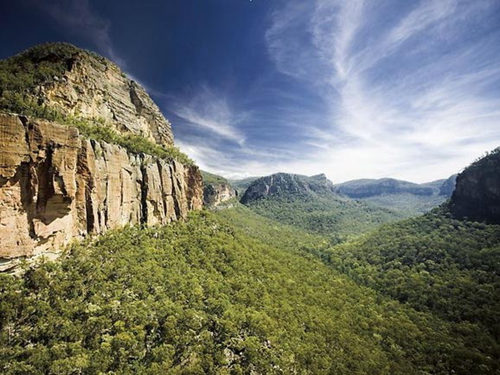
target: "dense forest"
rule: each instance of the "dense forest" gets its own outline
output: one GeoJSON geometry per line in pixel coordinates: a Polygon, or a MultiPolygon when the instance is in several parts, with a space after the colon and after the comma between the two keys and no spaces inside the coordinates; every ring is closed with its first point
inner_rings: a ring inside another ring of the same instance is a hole
{"type": "Polygon", "coordinates": [[[404,217],[401,213],[384,208],[375,206],[368,203],[341,197],[333,194],[327,195],[311,195],[307,196],[301,195],[275,196],[254,201],[248,204],[251,210],[262,216],[275,220],[281,223],[289,224],[313,233],[334,235],[346,237],[368,231],[386,222],[395,221],[404,217]]]}
{"type": "Polygon", "coordinates": [[[133,227],[111,232],[97,239],[70,248],[65,258],[59,262],[42,262],[35,267],[28,267],[22,277],[0,276],[1,325],[0,367],[5,374],[144,373],[158,374],[255,373],[417,374],[422,373],[449,374],[485,374],[498,372],[498,347],[477,325],[452,323],[429,312],[419,311],[356,283],[315,256],[300,250],[300,235],[295,236],[296,242],[275,246],[264,238],[259,240],[246,235],[239,225],[229,226],[226,221],[245,217],[245,209],[219,217],[207,212],[193,214],[188,221],[160,228],[144,229],[133,227]],[[479,346],[471,345],[471,340],[479,340],[479,346]]]}
{"type": "Polygon", "coordinates": [[[355,280],[382,292],[421,311],[431,311],[444,319],[454,322],[467,322],[478,324],[496,340],[500,340],[500,324],[498,313],[500,309],[500,226],[457,220],[452,218],[446,207],[441,207],[421,217],[385,226],[358,240],[335,247],[328,251],[328,261],[336,268],[349,275],[355,280]]]}

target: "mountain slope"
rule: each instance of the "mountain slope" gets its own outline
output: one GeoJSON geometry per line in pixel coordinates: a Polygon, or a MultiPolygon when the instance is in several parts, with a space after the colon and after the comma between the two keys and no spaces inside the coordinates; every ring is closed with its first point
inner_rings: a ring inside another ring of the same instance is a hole
{"type": "Polygon", "coordinates": [[[417,184],[405,181],[386,178],[377,180],[367,179],[350,181],[340,184],[335,185],[336,191],[351,198],[365,201],[380,207],[388,208],[397,211],[406,217],[415,216],[427,212],[441,204],[450,197],[454,189],[456,176],[452,176],[448,179],[444,180],[439,180],[423,184],[417,184]]]}
{"type": "Polygon", "coordinates": [[[434,192],[434,188],[431,186],[425,186],[405,181],[387,178],[377,180],[367,179],[355,180],[342,183],[335,186],[336,191],[351,198],[365,198],[382,195],[407,193],[420,196],[431,196],[434,192]]]}
{"type": "Polygon", "coordinates": [[[311,257],[305,256],[293,248],[280,249],[250,238],[206,213],[191,216],[190,221],[159,228],[145,229],[131,228],[110,232],[96,241],[74,246],[69,257],[58,263],[42,263],[19,278],[0,275],[0,368],[4,374],[81,373],[205,373],[404,374],[432,373],[437,374],[469,374],[480,368],[490,371],[494,358],[488,350],[484,352],[469,347],[468,334],[481,335],[474,327],[455,331],[451,325],[429,314],[416,312],[358,285],[311,257]]]}
{"type": "Polygon", "coordinates": [[[444,209],[437,209],[421,217],[397,223],[389,224],[356,241],[333,248],[328,255],[330,263],[350,276],[355,280],[382,292],[402,302],[407,303],[421,311],[431,311],[443,318],[455,322],[467,321],[481,325],[486,330],[490,331],[493,337],[500,338],[500,322],[498,318],[498,312],[500,308],[500,227],[451,219],[444,209]]]}
{"type": "Polygon", "coordinates": [[[355,280],[422,311],[429,311],[452,322],[468,322],[479,326],[490,333],[498,344],[500,337],[500,321],[497,314],[500,309],[500,226],[484,223],[496,219],[495,210],[500,204],[500,195],[496,195],[500,173],[499,164],[500,154],[497,150],[468,167],[458,176],[456,189],[450,202],[421,217],[386,225],[364,237],[332,248],[329,252],[329,262],[336,268],[349,275],[355,280]],[[462,219],[469,217],[484,222],[475,222],[462,219]]]}
{"type": "Polygon", "coordinates": [[[53,120],[61,118],[76,117],[80,119],[96,120],[119,133],[126,133],[138,135],[160,145],[173,145],[173,136],[170,123],[166,120],[157,106],[142,87],[127,77],[116,64],[92,52],[81,49],[67,43],[49,43],[36,46],[10,58],[0,61],[0,108],[11,112],[53,120]]]}
{"type": "Polygon", "coordinates": [[[319,175],[311,177],[281,173],[258,179],[250,185],[240,201],[252,210],[262,216],[276,220],[281,223],[292,225],[311,232],[342,236],[358,234],[369,230],[383,223],[399,219],[403,216],[391,210],[382,208],[363,202],[350,199],[336,194],[333,184],[323,175],[319,175]]]}
{"type": "Polygon", "coordinates": [[[241,199],[241,203],[247,204],[269,197],[285,197],[294,196],[313,197],[318,195],[331,194],[333,191],[333,184],[328,180],[324,174],[309,177],[305,176],[283,173],[278,173],[268,176],[259,178],[249,185],[241,199]]]}
{"type": "Polygon", "coordinates": [[[439,194],[446,197],[451,197],[454,190],[455,190],[456,184],[457,175],[456,174],[451,176],[446,180],[443,183],[440,187],[439,194]]]}
{"type": "Polygon", "coordinates": [[[463,218],[468,218],[472,220],[500,224],[500,148],[497,148],[487,155],[475,162],[458,175],[457,180],[457,186],[451,198],[451,211],[456,217],[463,218]]]}
{"type": "Polygon", "coordinates": [[[247,177],[249,178],[239,179],[228,179],[228,181],[238,193],[239,196],[242,196],[248,187],[252,183],[256,180],[260,178],[261,177],[247,177]]]}
{"type": "Polygon", "coordinates": [[[143,88],[128,78],[115,64],[95,54],[64,43],[54,43],[34,47],[16,56],[0,61],[0,271],[14,268],[21,259],[42,254],[56,254],[60,248],[72,241],[128,224],[156,225],[185,218],[190,210],[201,209],[203,196],[201,176],[193,161],[174,147],[172,130],[169,123],[143,88]]]}

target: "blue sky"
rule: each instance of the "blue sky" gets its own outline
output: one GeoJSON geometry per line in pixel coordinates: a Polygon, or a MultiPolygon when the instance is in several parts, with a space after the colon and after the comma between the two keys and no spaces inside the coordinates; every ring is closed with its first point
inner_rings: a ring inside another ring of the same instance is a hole
{"type": "Polygon", "coordinates": [[[311,175],[324,172],[334,183],[359,178],[392,177],[421,182],[444,178],[459,171],[479,156],[500,145],[500,0],[348,0],[162,0],[129,1],[107,0],[22,0],[4,4],[0,16],[0,58],[7,57],[35,44],[50,41],[67,41],[100,53],[114,60],[133,78],[147,89],[173,125],[177,145],[196,160],[202,168],[232,178],[269,174],[279,171],[311,175]]]}

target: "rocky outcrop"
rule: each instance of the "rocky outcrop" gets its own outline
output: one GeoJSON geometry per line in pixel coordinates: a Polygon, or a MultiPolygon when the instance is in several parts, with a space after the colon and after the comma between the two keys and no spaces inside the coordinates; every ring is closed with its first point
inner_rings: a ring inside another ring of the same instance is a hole
{"type": "Polygon", "coordinates": [[[450,210],[455,217],[500,224],[500,147],[483,158],[474,163],[457,176],[456,185],[450,203],[450,210]]]}
{"type": "Polygon", "coordinates": [[[305,176],[285,173],[279,173],[260,178],[251,183],[241,198],[241,203],[247,204],[257,200],[271,196],[305,195],[318,194],[330,194],[335,191],[332,182],[328,180],[324,174],[309,177],[305,176]]]}
{"type": "MultiPolygon", "coordinates": [[[[28,103],[32,103],[57,111],[65,116],[72,116],[84,119],[97,120],[120,133],[130,133],[144,137],[158,144],[173,145],[173,135],[170,123],[166,120],[157,106],[142,87],[125,75],[117,65],[101,56],[66,43],[51,43],[34,47],[16,56],[7,59],[6,63],[18,67],[34,83],[23,88],[23,100],[28,103]],[[43,71],[49,69],[51,73],[49,77],[43,71]]],[[[0,97],[2,92],[0,87],[0,97]]]]}
{"type": "Polygon", "coordinates": [[[237,193],[230,185],[225,183],[219,184],[209,184],[204,186],[204,204],[208,207],[216,207],[229,200],[233,198],[237,197],[237,193]]]}
{"type": "Polygon", "coordinates": [[[208,208],[215,208],[219,206],[223,203],[237,196],[237,192],[228,181],[228,180],[221,176],[210,173],[205,171],[201,171],[203,179],[204,197],[204,205],[208,208]]]}
{"type": "Polygon", "coordinates": [[[202,178],[197,167],[183,165],[175,161],[170,163],[148,155],[130,153],[119,146],[85,139],[80,136],[77,129],[46,121],[8,114],[0,114],[0,256],[4,268],[10,267],[17,258],[31,256],[57,249],[73,240],[129,224],[163,224],[186,217],[188,211],[201,209],[203,196],[202,178]]]}

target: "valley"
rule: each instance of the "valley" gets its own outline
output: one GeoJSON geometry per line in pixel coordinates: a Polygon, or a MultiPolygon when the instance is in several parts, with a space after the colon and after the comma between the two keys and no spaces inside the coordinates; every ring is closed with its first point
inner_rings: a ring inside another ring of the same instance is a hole
{"type": "Polygon", "coordinates": [[[0,62],[0,261],[0,373],[8,374],[499,374],[500,364],[500,148],[491,151],[458,174],[422,185],[390,178],[354,180],[335,185],[323,174],[308,176],[283,172],[235,181],[197,168],[196,162],[176,148],[171,126],[147,92],[114,64],[101,56],[65,43],[38,46],[0,62]]]}

